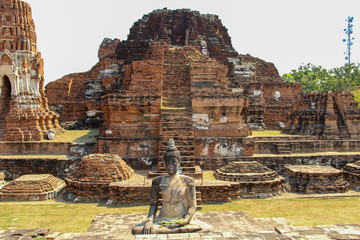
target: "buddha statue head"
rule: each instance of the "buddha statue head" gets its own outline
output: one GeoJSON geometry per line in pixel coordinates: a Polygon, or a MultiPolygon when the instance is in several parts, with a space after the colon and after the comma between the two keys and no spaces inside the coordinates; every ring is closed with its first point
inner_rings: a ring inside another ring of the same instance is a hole
{"type": "Polygon", "coordinates": [[[176,174],[181,163],[181,158],[180,153],[177,149],[176,147],[173,139],[169,139],[169,144],[165,152],[164,156],[164,160],[165,166],[167,173],[171,176],[176,174]]]}

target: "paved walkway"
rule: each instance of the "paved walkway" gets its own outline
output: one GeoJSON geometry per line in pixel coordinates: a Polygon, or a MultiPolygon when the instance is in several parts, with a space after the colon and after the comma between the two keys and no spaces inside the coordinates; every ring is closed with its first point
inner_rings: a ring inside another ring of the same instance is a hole
{"type": "Polygon", "coordinates": [[[103,240],[108,239],[112,240],[129,239],[167,239],[171,240],[182,239],[189,240],[197,239],[201,240],[220,239],[247,239],[251,240],[272,239],[276,240],[291,239],[297,240],[304,239],[319,239],[323,240],[330,239],[360,239],[360,225],[355,224],[351,225],[313,226],[307,227],[297,227],[291,226],[284,218],[253,218],[244,212],[234,211],[228,211],[226,212],[201,212],[197,213],[197,218],[211,226],[211,230],[204,232],[180,234],[148,235],[139,235],[135,236],[131,234],[131,228],[145,219],[147,215],[138,213],[130,214],[100,214],[95,217],[90,227],[86,233],[52,233],[47,230],[36,229],[34,230],[16,230],[0,232],[0,239],[12,240],[25,239],[32,239],[31,236],[36,236],[45,235],[46,239],[71,240],[103,240]]]}

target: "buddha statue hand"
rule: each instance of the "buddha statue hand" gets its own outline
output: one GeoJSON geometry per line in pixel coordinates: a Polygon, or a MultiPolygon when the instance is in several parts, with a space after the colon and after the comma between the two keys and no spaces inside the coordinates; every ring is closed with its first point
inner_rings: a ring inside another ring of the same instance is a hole
{"type": "Polygon", "coordinates": [[[191,217],[188,213],[184,218],[183,224],[186,225],[190,223],[191,217]]]}
{"type": "Polygon", "coordinates": [[[153,223],[152,219],[148,219],[145,224],[143,230],[143,234],[151,234],[153,229],[153,223]]]}

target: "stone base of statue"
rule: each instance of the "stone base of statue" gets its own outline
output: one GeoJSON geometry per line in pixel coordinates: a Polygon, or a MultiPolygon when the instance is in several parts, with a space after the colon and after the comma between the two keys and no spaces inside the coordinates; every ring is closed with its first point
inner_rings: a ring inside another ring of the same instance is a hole
{"type": "MultiPolygon", "coordinates": [[[[184,233],[188,233],[200,231],[209,231],[213,228],[211,226],[201,221],[195,219],[191,221],[191,223],[180,227],[176,227],[172,228],[171,226],[168,227],[164,225],[163,226],[158,223],[162,222],[155,219],[154,224],[151,235],[152,234],[163,234],[184,233]]],[[[135,235],[144,234],[143,231],[143,227],[144,229],[145,222],[141,222],[143,223],[137,225],[132,228],[132,234],[135,235]]]]}

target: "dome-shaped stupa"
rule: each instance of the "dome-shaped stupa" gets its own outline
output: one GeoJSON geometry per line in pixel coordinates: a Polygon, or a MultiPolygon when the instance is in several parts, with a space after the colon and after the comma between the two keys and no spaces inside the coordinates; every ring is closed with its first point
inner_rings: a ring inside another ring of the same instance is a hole
{"type": "Polygon", "coordinates": [[[115,154],[91,154],[83,157],[79,165],[71,176],[65,179],[67,185],[66,188],[65,199],[68,200],[85,202],[107,200],[109,191],[108,187],[110,183],[127,180],[133,175],[134,171],[132,168],[127,165],[125,161],[115,154]]]}
{"type": "Polygon", "coordinates": [[[284,182],[285,179],[277,174],[277,172],[268,168],[261,164],[255,161],[232,161],[216,170],[214,173],[215,178],[219,180],[239,182],[240,188],[240,193],[241,197],[246,198],[264,198],[276,195],[281,193],[284,182]]]}

